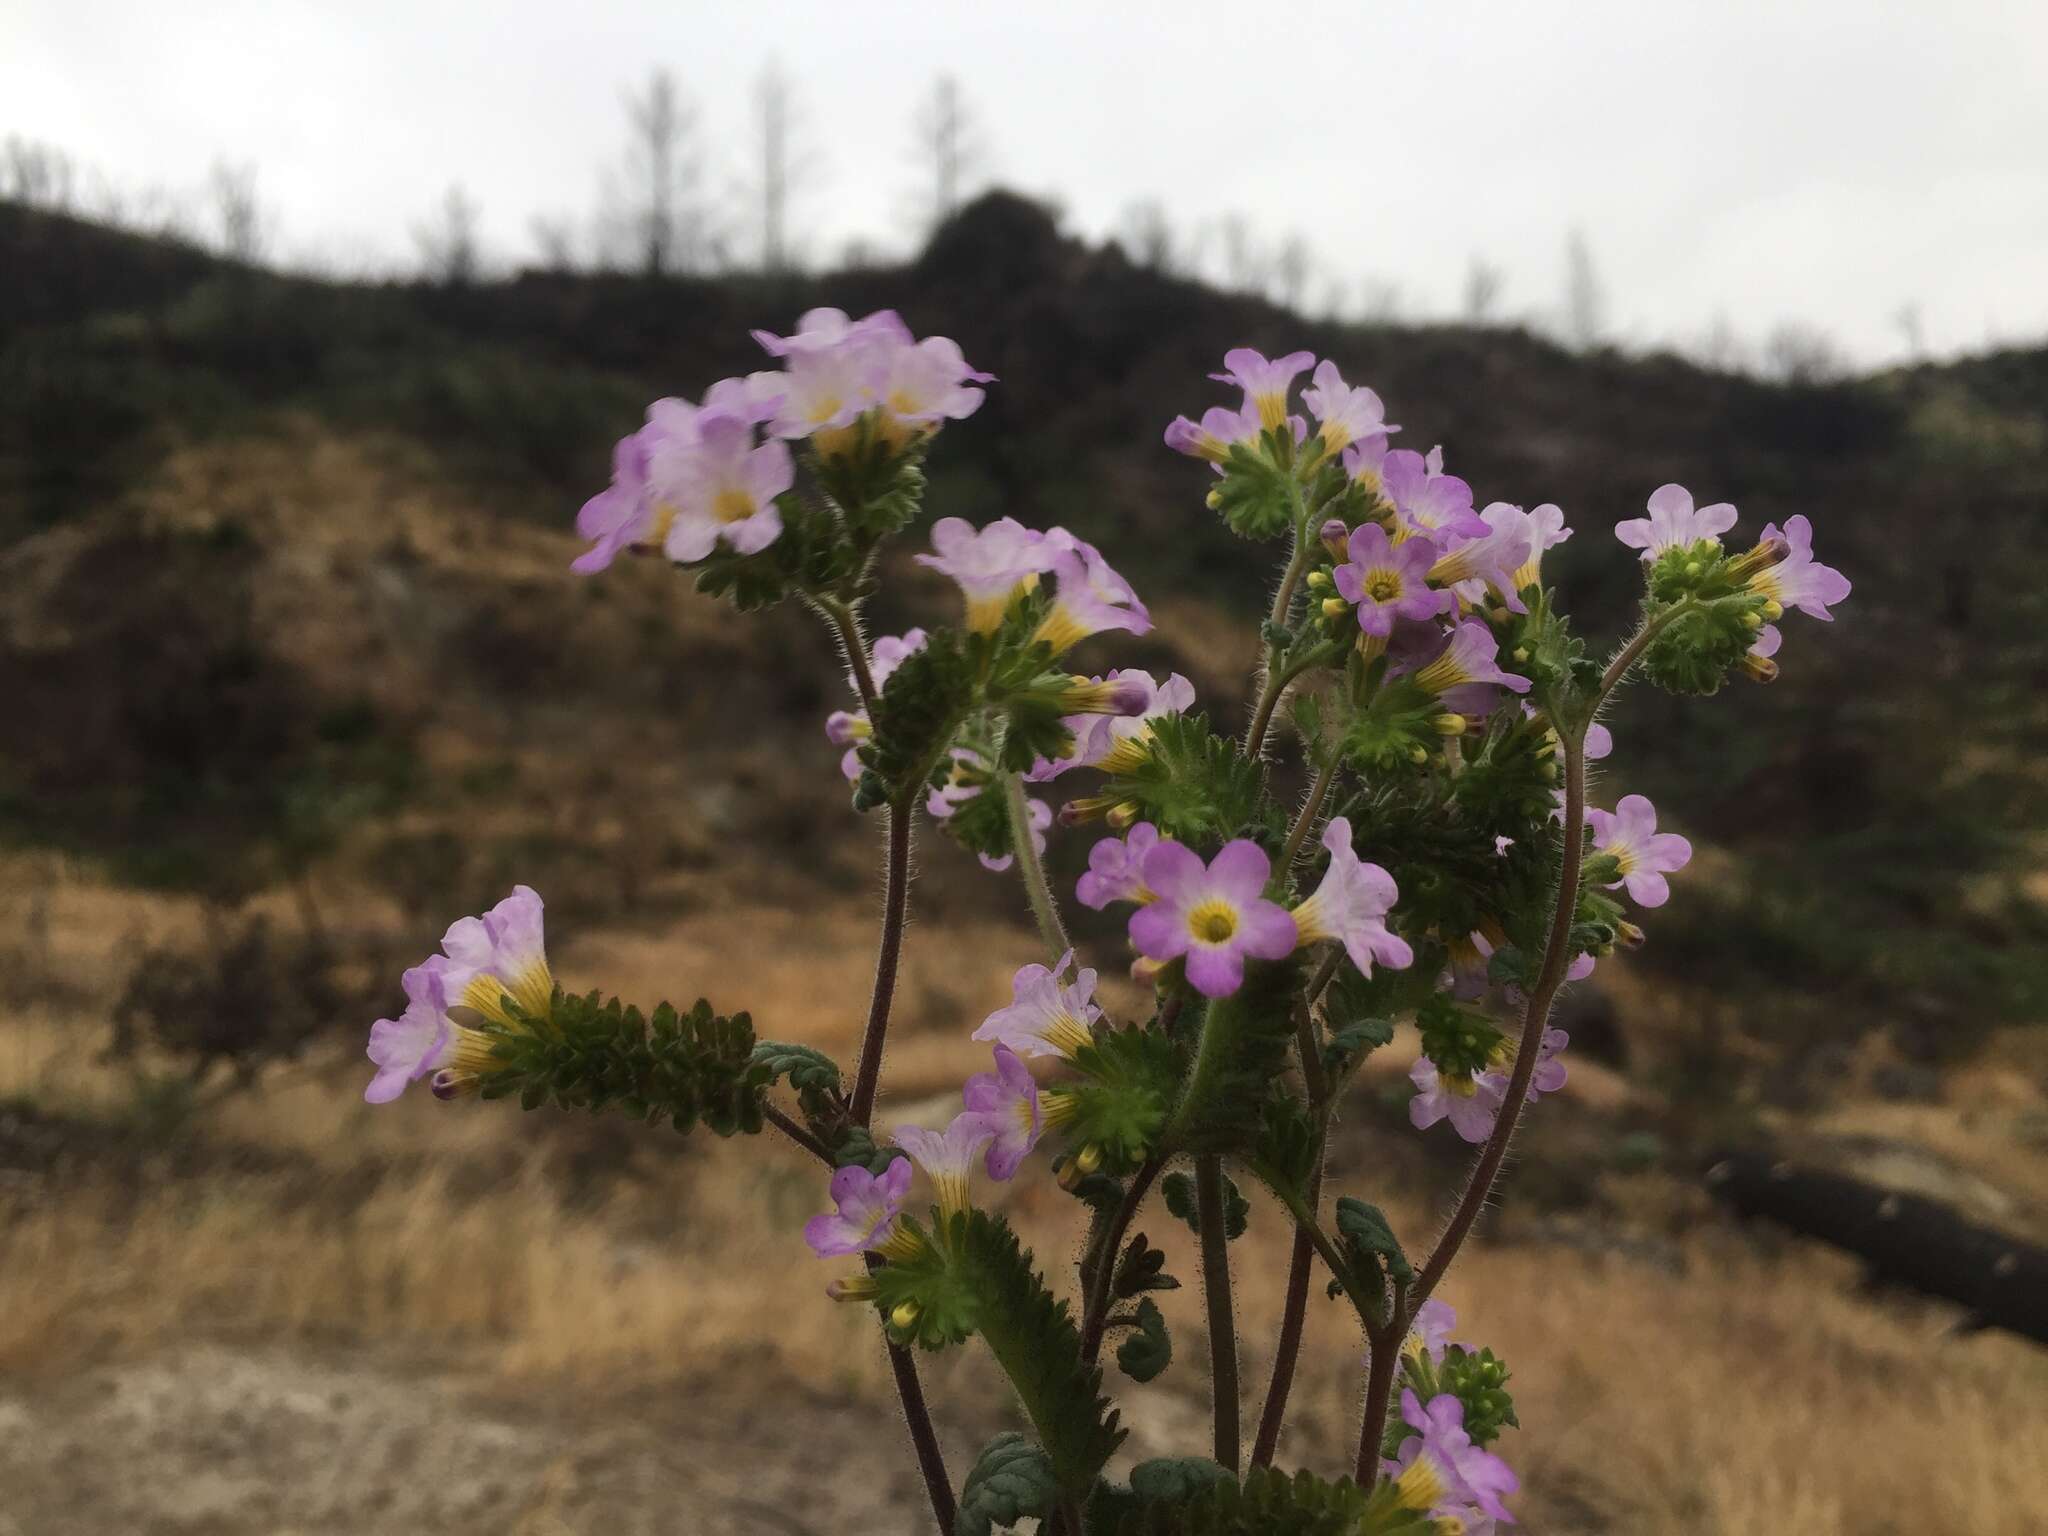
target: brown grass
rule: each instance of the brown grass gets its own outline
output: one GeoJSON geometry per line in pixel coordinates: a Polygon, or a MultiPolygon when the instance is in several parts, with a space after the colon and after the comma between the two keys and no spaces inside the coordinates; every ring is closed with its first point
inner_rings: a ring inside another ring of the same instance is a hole
{"type": "MultiPolygon", "coordinates": [[[[353,1050],[278,1074],[262,1094],[228,1100],[188,1135],[216,1153],[197,1176],[143,1160],[108,1173],[86,1156],[70,1173],[0,1186],[0,1374],[29,1395],[50,1392],[94,1362],[140,1358],[195,1338],[254,1348],[400,1345],[466,1378],[586,1396],[683,1383],[799,1384],[850,1412],[887,1400],[887,1377],[868,1316],[822,1298],[834,1266],[813,1261],[795,1231],[821,1198],[820,1175],[793,1150],[522,1117],[508,1106],[440,1106],[422,1097],[376,1112],[361,1104],[353,1050]]],[[[1660,1533],[2011,1531],[2048,1528],[2048,1355],[1999,1335],[1956,1337],[1944,1311],[1858,1296],[1848,1268],[1797,1245],[1779,1250],[1705,1224],[1676,1244],[1670,1266],[1554,1245],[1478,1246],[1458,1265],[1446,1289],[1472,1333],[1511,1361],[1523,1425],[1502,1446],[1524,1475],[1523,1515],[1530,1530],[1660,1533]]],[[[598,977],[632,995],[660,995],[664,976],[715,976],[741,953],[764,1029],[850,1054],[871,964],[858,911],[799,919],[769,907],[690,916],[668,935],[592,935],[560,957],[567,982],[598,977]]],[[[887,1112],[918,1113],[974,1064],[966,1026],[1002,997],[1013,936],[991,931],[957,953],[988,958],[949,964],[913,945],[887,1112]]],[[[48,1111],[110,1122],[124,1111],[122,1084],[93,1061],[99,1019],[77,1004],[21,1006],[0,1023],[0,1099],[29,1095],[48,1111]]],[[[1349,1463],[1359,1382],[1356,1334],[1318,1292],[1284,1460],[1333,1471],[1349,1463]]],[[[1193,1286],[1165,1298],[1180,1360],[1159,1384],[1120,1389],[1144,1455],[1196,1448],[1205,1432],[1199,1299],[1193,1286]]],[[[76,888],[60,896],[50,944],[77,974],[96,976],[138,921],[165,932],[189,913],[76,888]]],[[[1248,1418],[1263,1391],[1284,1266],[1275,1211],[1262,1206],[1238,1260],[1248,1418]]],[[[1041,1178],[1007,1194],[1010,1213],[1064,1287],[1073,1207],[1041,1178]]],[[[1923,1133],[1962,1160],[1970,1151],[1961,1116],[1924,1109],[1845,1116],[1860,1132],[1923,1133]]],[[[992,1384],[971,1355],[932,1372],[942,1411],[992,1384]]],[[[1670,1187],[1651,1179],[1615,1193],[1614,1208],[1677,1209],[1670,1187]]],[[[1192,1282],[1187,1238],[1155,1210],[1144,1223],[1192,1282]]],[[[956,1441],[991,1420],[985,1401],[951,1418],[956,1441]]],[[[1395,1200],[1404,1231],[1426,1232],[1430,1213],[1395,1200]]]]}

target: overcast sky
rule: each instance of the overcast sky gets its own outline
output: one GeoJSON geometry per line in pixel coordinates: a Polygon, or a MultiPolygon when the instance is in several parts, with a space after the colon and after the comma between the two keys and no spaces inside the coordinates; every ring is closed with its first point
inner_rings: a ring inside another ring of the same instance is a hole
{"type": "Polygon", "coordinates": [[[1619,336],[1640,343],[1698,338],[1722,315],[1751,337],[1793,318],[1820,326],[1865,361],[1902,352],[1901,306],[1917,305],[1930,348],[1945,353],[2048,332],[2048,0],[1509,3],[1132,3],[932,4],[783,0],[497,0],[481,3],[0,0],[0,131],[56,143],[121,187],[194,191],[217,158],[255,163],[284,256],[395,264],[411,260],[410,229],[458,179],[481,204],[489,247],[503,261],[531,251],[531,214],[588,214],[622,137],[622,96],[658,65],[676,70],[702,114],[710,190],[725,194],[744,178],[752,82],[772,56],[796,82],[818,166],[793,211],[820,257],[856,238],[903,245],[914,180],[911,117],[940,70],[958,76],[997,181],[1058,198],[1076,232],[1106,234],[1133,200],[1153,196],[1188,230],[1240,212],[1268,242],[1299,230],[1318,253],[1316,291],[1393,284],[1407,315],[1453,312],[1475,255],[1504,268],[1508,312],[1556,312],[1569,230],[1586,231],[1619,336]]]}

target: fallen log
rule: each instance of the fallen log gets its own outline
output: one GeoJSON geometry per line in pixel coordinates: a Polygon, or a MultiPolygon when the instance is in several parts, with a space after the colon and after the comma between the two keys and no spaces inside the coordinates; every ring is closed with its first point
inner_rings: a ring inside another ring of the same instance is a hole
{"type": "Polygon", "coordinates": [[[1895,1286],[1956,1303],[1966,1310],[1965,1328],[2000,1328],[2048,1345],[2048,1248],[1972,1221],[1938,1200],[1888,1189],[1830,1170],[1786,1162],[1769,1153],[1734,1152],[1712,1165],[1706,1177],[1711,1193],[1744,1217],[1762,1217],[1863,1259],[1872,1283],[1895,1286]]]}

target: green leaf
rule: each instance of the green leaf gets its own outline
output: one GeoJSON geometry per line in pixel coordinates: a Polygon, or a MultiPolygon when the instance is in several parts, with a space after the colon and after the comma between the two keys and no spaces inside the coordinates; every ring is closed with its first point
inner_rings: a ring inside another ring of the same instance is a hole
{"type": "Polygon", "coordinates": [[[1504,1388],[1510,1374],[1504,1363],[1488,1348],[1473,1352],[1460,1345],[1451,1345],[1437,1371],[1440,1389],[1458,1397],[1465,1406],[1464,1427],[1475,1445],[1484,1446],[1497,1439],[1503,1427],[1519,1427],[1511,1395],[1504,1388]]]}
{"type": "Polygon", "coordinates": [[[1134,1235],[1121,1257],[1112,1281],[1112,1294],[1119,1299],[1129,1299],[1145,1291],[1179,1289],[1181,1282],[1172,1275],[1164,1273],[1165,1253],[1150,1247],[1143,1232],[1134,1235]]]}
{"type": "Polygon", "coordinates": [[[1347,1478],[1330,1483],[1304,1471],[1289,1475],[1269,1467],[1249,1470],[1241,1483],[1225,1474],[1203,1482],[1198,1473],[1168,1474],[1145,1480],[1152,1497],[1139,1496],[1134,1470],[1131,1502],[1121,1509],[1116,1536],[1423,1536],[1436,1528],[1427,1512],[1402,1510],[1389,1487],[1369,1494],[1347,1478]]]}
{"type": "MultiPolygon", "coordinates": [[[[1336,1202],[1335,1219],[1340,1247],[1344,1250],[1367,1306],[1376,1314],[1375,1321],[1384,1321],[1384,1291],[1388,1280],[1405,1283],[1413,1278],[1413,1270],[1381,1209],[1351,1197],[1342,1197],[1336,1202]]],[[[1331,1295],[1339,1294],[1342,1286],[1333,1280],[1331,1295]]]]}
{"type": "Polygon", "coordinates": [[[759,1041],[752,1052],[753,1063],[768,1068],[770,1084],[787,1078],[793,1090],[814,1089],[837,1092],[841,1083],[840,1069],[830,1057],[812,1047],[802,1044],[774,1041],[759,1041]]]}
{"type": "Polygon", "coordinates": [[[1157,1141],[1184,1072],[1180,1052],[1165,1035],[1135,1028],[1105,1031],[1074,1053],[1073,1063],[1081,1075],[1061,1089],[1069,1097],[1064,1132],[1070,1147],[1098,1146],[1110,1173],[1127,1173],[1141,1163],[1157,1141]]]}
{"type": "Polygon", "coordinates": [[[881,778],[893,798],[920,790],[940,762],[973,702],[978,685],[974,666],[954,631],[933,630],[924,648],[905,658],[888,679],[870,714],[874,733],[860,748],[861,760],[881,778]]]}
{"type": "Polygon", "coordinates": [[[846,1129],[833,1149],[836,1167],[860,1166],[875,1174],[882,1174],[896,1160],[904,1156],[899,1148],[877,1142],[868,1127],[853,1126],[846,1129]]]}
{"type": "Polygon", "coordinates": [[[1210,505],[1221,513],[1227,526],[1241,537],[1254,540],[1273,540],[1288,532],[1294,520],[1295,494],[1292,476],[1278,467],[1269,456],[1282,447],[1272,433],[1267,433],[1267,455],[1258,454],[1245,445],[1234,445],[1207,497],[1210,505]]]}
{"type": "Polygon", "coordinates": [[[1186,1503],[1222,1482],[1236,1480],[1232,1473],[1215,1461],[1201,1457],[1151,1459],[1132,1467],[1130,1478],[1131,1492],[1146,1502],[1175,1504],[1186,1503]]]}
{"type": "Polygon", "coordinates": [[[1108,780],[1104,794],[1137,805],[1140,819],[1151,821],[1164,835],[1191,844],[1215,844],[1252,832],[1267,833],[1274,848],[1285,835],[1285,818],[1266,792],[1264,764],[1241,756],[1234,741],[1212,734],[1205,714],[1165,716],[1154,721],[1150,753],[1138,767],[1108,780]]]}
{"type": "Polygon", "coordinates": [[[1270,1093],[1262,1110],[1257,1136],[1246,1154],[1247,1165],[1287,1201],[1306,1203],[1309,1186],[1313,1179],[1320,1142],[1312,1114],[1301,1100],[1283,1090],[1270,1093]]]}
{"type": "Polygon", "coordinates": [[[1059,1498],[1060,1488],[1050,1459],[1040,1446],[1017,1432],[1003,1432],[988,1442],[968,1475],[959,1502],[953,1536],[988,1536],[995,1525],[1009,1526],[1026,1517],[1050,1515],[1059,1498]]]}
{"type": "Polygon", "coordinates": [[[1171,1342],[1162,1313],[1150,1297],[1139,1301],[1133,1331],[1120,1345],[1116,1354],[1119,1367],[1127,1376],[1141,1383],[1155,1379],[1171,1363],[1171,1342]]]}
{"type": "MultiPolygon", "coordinates": [[[[1173,1172],[1162,1180],[1162,1194],[1169,1213],[1182,1220],[1197,1237],[1201,1233],[1200,1221],[1193,1177],[1185,1172],[1173,1172]]],[[[1251,1205],[1231,1178],[1225,1173],[1224,1182],[1226,1240],[1235,1240],[1247,1230],[1251,1205]]]]}

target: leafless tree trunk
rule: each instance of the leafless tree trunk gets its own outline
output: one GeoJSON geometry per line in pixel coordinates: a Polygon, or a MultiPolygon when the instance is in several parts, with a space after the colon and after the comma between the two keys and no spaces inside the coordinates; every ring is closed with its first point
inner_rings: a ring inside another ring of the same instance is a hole
{"type": "Polygon", "coordinates": [[[1606,325],[1606,296],[1595,266],[1589,243],[1583,231],[1574,229],[1568,238],[1565,302],[1566,337],[1570,344],[1581,351],[1591,350],[1602,342],[1606,325]]]}
{"type": "Polygon", "coordinates": [[[802,114],[793,82],[777,63],[771,61],[763,70],[755,89],[755,122],[758,181],[750,190],[758,211],[761,268],[770,274],[792,271],[798,264],[799,254],[791,233],[790,206],[814,168],[802,128],[802,114]]]}
{"type": "Polygon", "coordinates": [[[927,230],[936,228],[957,211],[967,190],[980,173],[983,156],[976,130],[955,78],[947,74],[939,78],[915,118],[916,152],[929,182],[925,215],[927,230]]]}
{"type": "Polygon", "coordinates": [[[631,256],[630,263],[650,277],[663,277],[696,265],[702,254],[704,232],[697,190],[701,173],[696,114],[671,71],[656,69],[643,92],[626,98],[629,139],[615,200],[618,206],[611,221],[631,256]]]}
{"type": "Polygon", "coordinates": [[[1504,283],[1504,274],[1500,268],[1475,254],[1468,268],[1464,286],[1464,310],[1466,318],[1474,324],[1484,323],[1490,316],[1500,296],[1504,283]]]}
{"type": "Polygon", "coordinates": [[[219,223],[220,249],[231,260],[253,266],[261,260],[269,244],[269,222],[258,198],[256,167],[252,164],[235,165],[220,160],[214,165],[210,178],[210,190],[219,223]]]}
{"type": "Polygon", "coordinates": [[[463,286],[475,281],[480,272],[481,258],[478,225],[480,209],[459,184],[451,185],[431,220],[414,226],[413,237],[420,254],[423,276],[443,286],[463,286]]]}

